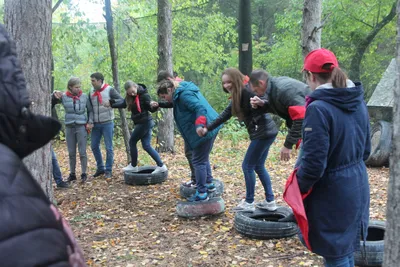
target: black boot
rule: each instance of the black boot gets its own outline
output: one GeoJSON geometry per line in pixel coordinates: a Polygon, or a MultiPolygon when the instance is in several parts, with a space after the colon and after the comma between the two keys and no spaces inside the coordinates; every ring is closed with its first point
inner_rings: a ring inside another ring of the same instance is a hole
{"type": "Polygon", "coordinates": [[[82,173],[81,175],[81,179],[82,183],[86,182],[87,178],[87,174],[86,173],[82,173]]]}
{"type": "Polygon", "coordinates": [[[69,178],[68,176],[67,182],[71,182],[76,180],[77,179],[75,173],[70,173],[69,178]]]}
{"type": "Polygon", "coordinates": [[[105,173],[105,172],[104,168],[103,170],[96,170],[96,172],[93,176],[93,177],[97,177],[105,173]]]}

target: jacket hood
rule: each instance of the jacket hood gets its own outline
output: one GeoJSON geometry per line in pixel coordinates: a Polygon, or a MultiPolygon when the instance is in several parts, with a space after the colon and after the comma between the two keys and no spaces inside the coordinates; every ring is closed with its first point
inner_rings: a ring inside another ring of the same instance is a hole
{"type": "Polygon", "coordinates": [[[137,92],[139,95],[145,93],[149,92],[148,91],[146,85],[139,83],[138,82],[138,87],[137,92]]]}
{"type": "Polygon", "coordinates": [[[30,102],[29,97],[29,93],[26,88],[26,84],[18,57],[17,56],[14,42],[11,40],[3,26],[0,24],[0,118],[0,142],[10,148],[21,158],[26,156],[48,143],[58,132],[61,126],[57,121],[49,117],[33,114],[29,109],[30,102]]]}
{"type": "Polygon", "coordinates": [[[355,83],[355,87],[341,88],[323,88],[317,89],[309,96],[313,100],[321,100],[325,102],[329,103],[345,111],[350,112],[355,112],[358,108],[360,104],[364,101],[364,91],[361,83],[355,83]]]}
{"type": "Polygon", "coordinates": [[[185,81],[181,81],[183,82],[180,82],[177,88],[175,89],[174,96],[173,98],[175,99],[179,97],[180,93],[182,93],[184,91],[188,91],[199,92],[200,90],[194,83],[185,81]]]}

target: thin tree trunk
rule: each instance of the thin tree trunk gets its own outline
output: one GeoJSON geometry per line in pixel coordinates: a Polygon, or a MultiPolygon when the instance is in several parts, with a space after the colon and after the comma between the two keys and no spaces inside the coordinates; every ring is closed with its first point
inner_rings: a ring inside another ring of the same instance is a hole
{"type": "MultiPolygon", "coordinates": [[[[105,0],[105,9],[106,15],[105,15],[108,39],[112,64],[113,82],[114,88],[120,93],[118,73],[118,57],[116,51],[114,34],[113,23],[113,19],[110,0],[105,0]]],[[[126,151],[128,164],[131,160],[129,142],[130,134],[126,117],[126,113],[125,109],[119,109],[120,116],[121,120],[121,127],[123,135],[126,151]]]]}
{"type": "MultiPolygon", "coordinates": [[[[173,70],[172,57],[172,17],[171,4],[169,0],[158,0],[158,54],[159,58],[158,61],[158,71],[165,70],[172,74],[173,70]]],[[[161,152],[174,152],[174,128],[173,109],[162,109],[162,117],[158,123],[157,150],[161,152]]]]}
{"type": "Polygon", "coordinates": [[[239,5],[239,69],[242,73],[246,75],[250,75],[252,68],[252,45],[251,22],[251,0],[240,0],[239,5]]]}
{"type": "Polygon", "coordinates": [[[303,58],[310,52],[321,47],[321,31],[322,27],[321,23],[322,5],[322,0],[305,0],[304,3],[303,13],[302,30],[302,50],[303,58]]]}
{"type": "Polygon", "coordinates": [[[381,21],[377,23],[374,27],[368,34],[366,37],[360,40],[356,40],[355,44],[356,46],[356,50],[355,54],[352,59],[349,72],[349,78],[355,81],[360,81],[360,67],[363,56],[366,50],[371,43],[379,32],[382,29],[395,17],[396,13],[396,3],[393,3],[392,9],[390,11],[381,21]]]}
{"type": "MultiPolygon", "coordinates": [[[[51,105],[50,101],[51,83],[51,58],[52,24],[52,0],[5,0],[5,10],[4,19],[6,27],[12,37],[16,41],[17,53],[20,59],[31,101],[32,101],[31,112],[47,116],[51,116],[51,105]]],[[[37,150],[24,160],[27,167],[34,177],[39,183],[50,199],[52,199],[52,189],[51,185],[52,173],[51,163],[50,144],[48,144],[42,148],[37,150]]]]}
{"type": "Polygon", "coordinates": [[[399,85],[400,77],[400,0],[397,5],[397,12],[398,16],[397,21],[397,47],[396,51],[397,73],[397,85],[394,91],[393,124],[392,147],[392,152],[390,158],[390,177],[388,187],[388,195],[386,217],[386,227],[383,266],[388,267],[395,267],[399,266],[400,258],[400,220],[399,222],[400,214],[400,163],[399,165],[400,157],[400,83],[399,85]]]}

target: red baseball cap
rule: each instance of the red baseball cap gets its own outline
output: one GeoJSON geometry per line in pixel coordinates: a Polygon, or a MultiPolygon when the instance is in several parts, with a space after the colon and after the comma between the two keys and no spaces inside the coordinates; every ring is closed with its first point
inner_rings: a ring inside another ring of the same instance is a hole
{"type": "Polygon", "coordinates": [[[305,57],[304,62],[303,71],[306,70],[315,73],[327,73],[332,71],[334,67],[339,67],[339,65],[336,56],[329,50],[322,48],[321,49],[317,49],[312,51],[305,57]],[[330,68],[331,69],[325,69],[321,68],[326,64],[332,64],[330,68]]]}

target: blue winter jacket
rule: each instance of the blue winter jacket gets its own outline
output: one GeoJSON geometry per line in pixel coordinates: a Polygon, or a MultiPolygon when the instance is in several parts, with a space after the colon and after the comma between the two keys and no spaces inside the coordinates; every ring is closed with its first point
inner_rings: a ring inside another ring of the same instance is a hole
{"type": "Polygon", "coordinates": [[[182,81],[173,93],[173,98],[174,118],[177,126],[182,136],[192,150],[207,140],[213,138],[218,132],[221,126],[207,133],[206,137],[199,137],[196,132],[196,127],[205,127],[207,123],[212,121],[218,117],[218,113],[213,109],[201,93],[198,87],[194,83],[190,82],[182,81]]]}
{"type": "Polygon", "coordinates": [[[362,232],[365,241],[368,226],[370,197],[367,171],[364,162],[368,157],[371,149],[370,138],[369,119],[366,105],[363,99],[364,92],[362,86],[359,82],[355,87],[345,88],[317,89],[310,96],[313,102],[308,105],[303,125],[303,153],[297,175],[298,183],[302,194],[312,189],[311,194],[305,198],[304,203],[309,225],[309,239],[313,252],[327,258],[337,258],[347,256],[359,249],[362,232]]]}

